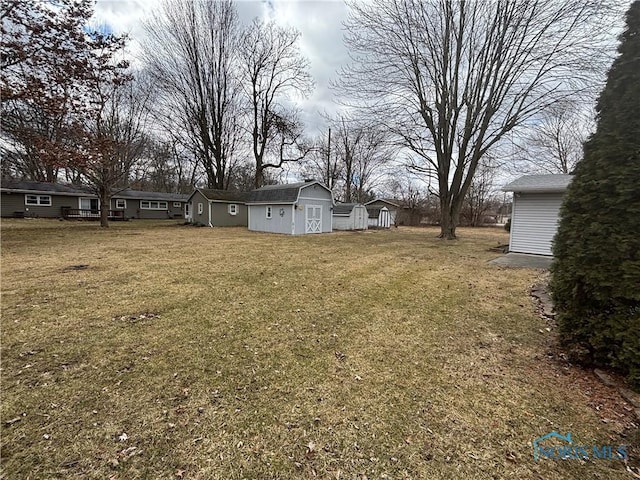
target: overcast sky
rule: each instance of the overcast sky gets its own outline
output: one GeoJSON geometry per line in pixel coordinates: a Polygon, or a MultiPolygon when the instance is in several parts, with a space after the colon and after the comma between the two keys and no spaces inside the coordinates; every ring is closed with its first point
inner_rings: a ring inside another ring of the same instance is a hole
{"type": "MultiPolygon", "coordinates": [[[[236,2],[241,22],[248,25],[254,18],[272,18],[281,24],[296,27],[302,34],[301,51],[311,62],[311,73],[315,81],[316,87],[311,97],[300,104],[304,120],[312,135],[325,126],[320,113],[324,111],[333,112],[338,108],[333,102],[333,94],[329,89],[329,81],[336,77],[337,70],[348,61],[348,55],[342,40],[342,23],[346,18],[347,7],[342,1],[304,0],[241,0],[236,2]]],[[[138,41],[144,33],[142,24],[157,5],[157,0],[98,0],[95,11],[96,22],[110,29],[117,34],[127,33],[130,37],[129,52],[134,57],[139,51],[138,41]]]]}

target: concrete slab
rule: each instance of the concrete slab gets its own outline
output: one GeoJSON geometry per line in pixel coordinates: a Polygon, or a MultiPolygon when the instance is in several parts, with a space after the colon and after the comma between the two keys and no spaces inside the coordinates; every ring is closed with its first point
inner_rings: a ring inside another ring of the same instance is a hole
{"type": "Polygon", "coordinates": [[[491,264],[506,267],[527,268],[544,269],[549,269],[554,257],[548,256],[514,253],[509,253],[488,262],[491,264]]]}

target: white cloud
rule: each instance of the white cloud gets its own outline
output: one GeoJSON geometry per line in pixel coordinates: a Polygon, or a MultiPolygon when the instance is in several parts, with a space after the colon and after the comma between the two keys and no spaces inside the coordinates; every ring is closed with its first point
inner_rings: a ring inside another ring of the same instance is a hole
{"type": "MultiPolygon", "coordinates": [[[[348,55],[342,40],[342,22],[346,18],[347,8],[343,1],[301,0],[244,0],[236,3],[240,19],[243,24],[248,24],[255,18],[271,18],[283,26],[290,26],[299,30],[302,35],[300,46],[302,54],[311,62],[311,73],[317,86],[309,98],[297,102],[303,113],[303,119],[312,133],[323,126],[324,121],[319,113],[325,111],[332,112],[337,109],[333,101],[333,93],[329,88],[329,81],[336,77],[338,69],[348,61],[348,55]]],[[[127,34],[130,39],[127,54],[133,58],[134,65],[140,53],[140,40],[144,34],[143,23],[158,6],[157,0],[98,0],[95,9],[95,25],[107,25],[117,34],[127,34]]]]}

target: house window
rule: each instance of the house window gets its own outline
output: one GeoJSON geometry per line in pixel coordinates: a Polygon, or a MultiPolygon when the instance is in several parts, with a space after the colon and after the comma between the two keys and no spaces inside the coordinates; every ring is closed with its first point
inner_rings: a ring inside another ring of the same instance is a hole
{"type": "Polygon", "coordinates": [[[229,204],[228,209],[228,213],[231,215],[236,215],[237,213],[237,205],[235,204],[229,204]]]}
{"type": "Polygon", "coordinates": [[[44,206],[51,206],[52,202],[51,200],[51,196],[47,195],[31,195],[27,194],[29,195],[25,195],[25,205],[44,206]]]}
{"type": "Polygon", "coordinates": [[[173,202],[173,207],[176,208],[181,208],[181,202],[173,202]]]}
{"type": "Polygon", "coordinates": [[[272,208],[271,206],[267,206],[266,209],[266,217],[267,219],[271,219],[272,217],[272,208]]]}
{"type": "Polygon", "coordinates": [[[115,204],[115,208],[118,209],[126,209],[126,200],[124,199],[116,199],[115,204]]]}
{"type": "Polygon", "coordinates": [[[157,210],[167,210],[168,208],[168,202],[164,201],[141,201],[140,204],[140,209],[157,210]]]}
{"type": "Polygon", "coordinates": [[[198,203],[198,214],[200,214],[200,216],[203,212],[203,203],[198,203]]]}

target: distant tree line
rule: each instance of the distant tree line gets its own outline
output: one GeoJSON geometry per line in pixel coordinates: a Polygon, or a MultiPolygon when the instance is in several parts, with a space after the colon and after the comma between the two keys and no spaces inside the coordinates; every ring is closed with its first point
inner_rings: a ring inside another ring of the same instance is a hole
{"type": "Polygon", "coordinates": [[[511,155],[521,157],[528,170],[571,172],[577,161],[588,120],[575,114],[601,74],[608,30],[601,21],[610,7],[604,2],[464,2],[397,0],[350,1],[345,40],[354,60],[332,85],[344,108],[327,119],[324,132],[308,132],[295,102],[310,95],[314,87],[309,60],[300,53],[300,32],[267,19],[241,24],[233,0],[162,0],[146,23],[139,66],[133,70],[123,51],[129,38],[91,29],[93,0],[62,0],[52,3],[7,0],[0,7],[3,39],[1,85],[3,177],[82,183],[91,186],[107,206],[110,192],[124,187],[185,192],[200,184],[210,188],[245,190],[280,181],[287,174],[324,181],[341,201],[364,202],[378,195],[411,190],[436,203],[442,238],[454,238],[457,224],[479,224],[495,195],[495,174],[507,165],[501,159],[505,143],[511,143],[511,155]]]}

